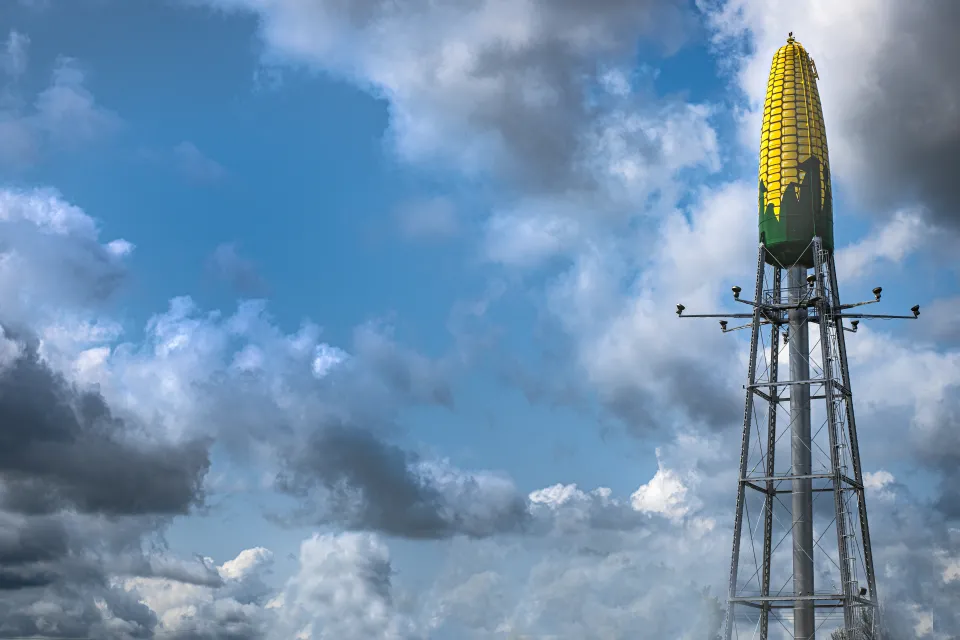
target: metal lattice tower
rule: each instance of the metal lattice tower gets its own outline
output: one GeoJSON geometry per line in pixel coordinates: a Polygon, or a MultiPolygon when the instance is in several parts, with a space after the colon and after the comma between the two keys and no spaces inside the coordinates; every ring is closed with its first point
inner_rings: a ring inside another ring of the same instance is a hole
{"type": "Polygon", "coordinates": [[[749,328],[751,333],[727,611],[724,640],[745,638],[811,640],[839,631],[843,640],[873,640],[879,637],[877,590],[844,333],[856,331],[861,318],[918,318],[919,305],[909,317],[850,313],[851,309],[880,301],[882,289],[874,289],[874,301],[841,304],[833,246],[833,211],[826,138],[813,61],[792,35],[773,59],[765,107],[760,159],[760,242],[753,300],[742,299],[740,287],[733,287],[734,300],[751,307],[750,313],[684,315],[684,305],[676,305],[679,317],[719,317],[723,333],[749,328]],[[749,319],[749,323],[728,329],[728,318],[749,319]],[[785,378],[781,361],[788,362],[785,378]]]}

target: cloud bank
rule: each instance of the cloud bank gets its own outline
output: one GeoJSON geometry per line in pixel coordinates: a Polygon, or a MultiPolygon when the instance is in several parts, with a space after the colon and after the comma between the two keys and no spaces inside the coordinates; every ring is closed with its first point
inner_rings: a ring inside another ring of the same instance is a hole
{"type": "MultiPolygon", "coordinates": [[[[634,637],[639,623],[655,637],[704,638],[719,623],[718,586],[725,582],[745,353],[743,344],[676,321],[673,304],[719,306],[716,294],[753,267],[752,182],[736,180],[690,192],[683,176],[713,173],[720,165],[712,106],[656,97],[632,69],[638,34],[669,52],[685,39],[692,15],[673,2],[536,2],[414,3],[401,12],[384,3],[216,0],[220,8],[254,13],[271,54],[336,74],[389,101],[393,145],[400,158],[422,168],[493,178],[506,194],[490,214],[478,247],[489,263],[523,274],[560,256],[564,266],[546,276],[541,300],[571,346],[573,378],[643,444],[659,444],[657,471],[630,495],[560,483],[527,492],[500,471],[463,469],[425,453],[403,438],[400,416],[411,407],[456,413],[456,380],[466,366],[460,354],[428,357],[400,344],[384,322],[358,326],[348,345],[331,345],[312,321],[290,333],[277,326],[264,302],[244,301],[231,313],[205,310],[189,297],[176,298],[147,322],[143,339],[134,341],[103,306],[124,280],[132,243],[102,240],[94,220],[53,190],[0,190],[0,408],[17,418],[5,429],[10,455],[0,455],[0,590],[0,633],[109,638],[484,638],[528,635],[634,637]],[[256,546],[223,563],[181,560],[155,550],[170,520],[203,505],[212,443],[297,505],[281,517],[319,529],[301,544],[295,574],[271,583],[272,552],[256,546]],[[426,590],[396,574],[391,549],[430,541],[454,557],[426,590]]],[[[881,260],[898,262],[924,246],[930,226],[950,224],[943,175],[916,170],[950,150],[949,82],[944,64],[915,72],[902,66],[926,59],[912,53],[882,68],[883,21],[893,15],[917,34],[936,28],[921,14],[883,2],[849,38],[835,36],[852,24],[841,14],[794,9],[773,21],[760,15],[758,2],[700,3],[721,45],[749,34],[759,52],[733,61],[744,91],[753,100],[784,18],[811,20],[809,39],[794,25],[824,69],[850,70],[847,84],[823,80],[824,104],[859,114],[856,124],[827,113],[842,178],[866,194],[872,188],[913,206],[843,253],[850,274],[869,275],[881,260]],[[945,93],[929,114],[933,138],[919,134],[894,99],[853,106],[853,97],[896,86],[945,93]],[[857,127],[881,119],[885,134],[866,138],[857,127]],[[884,159],[868,173],[857,159],[884,159]]],[[[956,388],[960,378],[956,350],[865,330],[850,341],[860,421],[872,431],[863,453],[869,463],[871,519],[884,592],[910,633],[926,638],[950,637],[960,626],[953,604],[958,596],[956,388]],[[903,481],[921,463],[935,474],[923,498],[903,481]]],[[[35,108],[10,103],[1,130],[25,150],[38,149],[75,108],[87,114],[76,132],[91,140],[107,121],[68,64],[35,108]]],[[[11,79],[24,72],[27,40],[10,35],[2,67],[11,79]]],[[[220,255],[221,275],[239,285],[251,276],[238,253],[220,255]]],[[[448,233],[442,214],[408,227],[412,235],[448,233]]],[[[924,7],[945,21],[950,10],[932,1],[924,7]]]]}

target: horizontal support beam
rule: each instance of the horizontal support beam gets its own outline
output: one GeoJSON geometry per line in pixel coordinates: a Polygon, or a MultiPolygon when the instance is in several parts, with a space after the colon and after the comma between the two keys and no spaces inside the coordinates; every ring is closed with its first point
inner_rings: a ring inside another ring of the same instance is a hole
{"type": "MultiPolygon", "coordinates": [[[[816,609],[827,609],[836,610],[842,608],[842,603],[814,603],[813,607],[816,609]]],[[[769,605],[769,609],[787,609],[791,610],[794,609],[794,605],[790,604],[783,604],[779,605],[769,605]]]]}
{"type": "Polygon", "coordinates": [[[780,476],[747,477],[740,480],[743,482],[771,482],[793,480],[833,479],[836,475],[832,473],[824,473],[822,474],[788,475],[780,476]]]}
{"type": "MultiPolygon", "coordinates": [[[[792,489],[776,489],[768,491],[768,490],[752,482],[744,482],[745,486],[749,487],[760,493],[767,495],[789,494],[794,492],[792,489]]],[[[836,490],[833,486],[825,488],[815,488],[808,490],[813,493],[822,492],[831,492],[836,490]]]]}
{"type": "MultiPolygon", "coordinates": [[[[816,305],[812,305],[808,303],[799,305],[795,304],[779,304],[773,305],[767,304],[755,305],[755,307],[761,311],[761,314],[772,320],[782,312],[807,308],[811,308],[818,313],[808,317],[808,322],[818,322],[821,314],[817,310],[816,305]]],[[[838,308],[832,308],[828,307],[824,309],[824,315],[831,318],[837,319],[841,318],[862,319],[918,319],[918,316],[912,315],[861,314],[857,313],[843,313],[839,310],[851,307],[844,305],[838,308]]],[[[753,317],[749,315],[741,317],[753,317]]]]}
{"type": "MultiPolygon", "coordinates": [[[[769,402],[773,402],[786,403],[790,401],[790,396],[779,396],[775,399],[772,397],[762,392],[753,391],[764,399],[769,402]]],[[[809,400],[822,400],[826,399],[826,395],[811,395],[809,400]]]]}
{"type": "Polygon", "coordinates": [[[828,381],[824,379],[809,379],[807,380],[793,381],[787,380],[767,381],[750,385],[744,385],[744,388],[749,389],[768,387],[773,387],[799,385],[823,385],[828,381]]]}
{"type": "Polygon", "coordinates": [[[847,597],[842,594],[816,594],[803,596],[790,595],[776,596],[748,596],[731,598],[728,601],[734,604],[740,604],[760,608],[792,608],[794,602],[805,601],[814,601],[816,607],[841,607],[847,599],[863,606],[872,607],[876,606],[872,601],[856,596],[847,597]]]}
{"type": "MultiPolygon", "coordinates": [[[[776,604],[764,603],[760,604],[749,602],[737,602],[734,604],[745,605],[760,610],[766,609],[775,610],[783,609],[784,610],[791,610],[795,608],[795,605],[791,603],[785,604],[776,604]]],[[[843,608],[843,603],[839,601],[835,602],[815,602],[812,606],[816,609],[825,609],[835,610],[843,608]]]]}
{"type": "MultiPolygon", "coordinates": [[[[825,488],[818,488],[810,489],[811,493],[822,492],[831,492],[835,490],[833,486],[825,488]]],[[[793,489],[780,489],[775,491],[772,493],[779,494],[788,494],[793,493],[793,489]]]]}
{"type": "Polygon", "coordinates": [[[809,601],[842,601],[847,598],[842,594],[816,594],[812,595],[755,596],[737,597],[729,599],[730,602],[738,604],[759,603],[765,603],[809,601]]]}
{"type": "MultiPolygon", "coordinates": [[[[858,483],[854,480],[843,474],[823,473],[819,474],[791,475],[773,476],[751,477],[741,478],[741,482],[752,487],[759,491],[767,493],[766,489],[761,488],[757,483],[776,482],[799,480],[832,479],[839,477],[841,481],[853,488],[859,490],[863,489],[862,485],[858,483]]],[[[790,493],[790,490],[777,490],[776,493],[790,493]]],[[[832,489],[814,489],[814,491],[831,491],[832,489]]]]}
{"type": "Polygon", "coordinates": [[[841,394],[850,397],[852,394],[836,380],[816,379],[808,379],[810,380],[788,381],[767,381],[750,385],[743,385],[742,388],[750,390],[767,387],[767,388],[774,387],[800,385],[819,385],[823,386],[827,383],[831,383],[841,394]]]}
{"type": "Polygon", "coordinates": [[[810,308],[815,306],[814,304],[810,304],[808,299],[805,299],[801,304],[791,303],[774,304],[764,303],[754,306],[762,311],[775,313],[785,311],[797,310],[805,308],[810,308]]]}

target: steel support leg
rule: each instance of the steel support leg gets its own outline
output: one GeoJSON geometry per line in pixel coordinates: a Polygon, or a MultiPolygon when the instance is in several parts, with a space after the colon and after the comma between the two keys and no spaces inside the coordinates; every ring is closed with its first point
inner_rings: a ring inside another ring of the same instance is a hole
{"type": "MultiPolygon", "coordinates": [[[[765,597],[770,595],[772,554],[773,513],[775,502],[775,482],[769,479],[766,483],[767,493],[764,506],[763,570],[762,578],[761,595],[765,597]]],[[[766,476],[772,479],[775,474],[775,468],[777,429],[777,417],[780,389],[774,384],[769,387],[768,394],[772,400],[768,403],[768,416],[766,454],[766,476]]],[[[771,351],[768,380],[773,383],[778,382],[778,376],[780,341],[780,326],[774,322],[771,327],[770,347],[771,351]]],[[[769,640],[769,617],[771,608],[769,603],[765,603],[761,612],[760,625],[760,640],[769,640]]],[[[773,277],[773,301],[779,304],[781,293],[782,269],[775,266],[773,277]]]]}
{"type": "MultiPolygon", "coordinates": [[[[853,469],[853,476],[859,488],[855,489],[857,500],[864,566],[868,591],[868,598],[874,606],[870,616],[872,631],[876,632],[879,607],[879,597],[877,591],[874,562],[865,498],[857,430],[852,397],[846,399],[845,406],[848,438],[850,447],[850,459],[853,469]]],[[[852,392],[845,340],[845,333],[842,328],[842,319],[836,321],[836,342],[840,379],[845,389],[852,392]]],[[[830,303],[835,309],[840,307],[840,298],[836,272],[835,258],[831,251],[825,261],[829,268],[830,303]]]]}
{"type": "MultiPolygon", "coordinates": [[[[731,564],[728,588],[728,599],[724,635],[725,640],[731,640],[734,626],[738,572],[745,494],[745,485],[743,481],[748,471],[749,450],[752,421],[753,394],[749,387],[755,383],[758,344],[761,325],[761,315],[759,307],[754,307],[748,370],[748,388],[746,392],[738,483],[731,564]]],[[[761,243],[758,254],[757,272],[754,301],[761,300],[763,290],[766,250],[761,243]]]]}

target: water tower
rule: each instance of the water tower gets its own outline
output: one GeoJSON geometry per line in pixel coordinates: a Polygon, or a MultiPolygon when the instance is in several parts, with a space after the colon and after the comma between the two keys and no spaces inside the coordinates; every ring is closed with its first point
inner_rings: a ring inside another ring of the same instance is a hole
{"type": "Polygon", "coordinates": [[[864,318],[918,318],[919,305],[909,317],[852,313],[852,309],[880,301],[882,288],[873,289],[874,300],[850,304],[840,302],[834,251],[832,192],[826,134],[813,59],[792,35],[773,57],[764,106],[759,169],[759,251],[753,299],[742,298],[740,287],[733,287],[733,299],[749,308],[746,313],[685,315],[683,305],[676,306],[679,317],[719,317],[723,332],[749,329],[751,334],[729,584],[725,639],[784,637],[812,640],[841,628],[845,640],[875,639],[878,632],[878,598],[845,337],[864,318]],[[789,362],[787,378],[782,378],[778,360],[785,355],[789,362]],[[729,328],[729,318],[749,319],[747,324],[729,328]]]}

